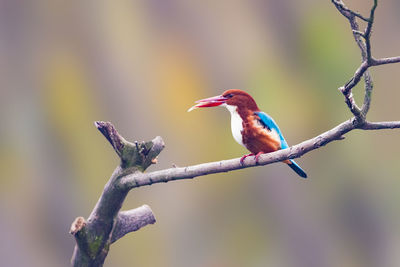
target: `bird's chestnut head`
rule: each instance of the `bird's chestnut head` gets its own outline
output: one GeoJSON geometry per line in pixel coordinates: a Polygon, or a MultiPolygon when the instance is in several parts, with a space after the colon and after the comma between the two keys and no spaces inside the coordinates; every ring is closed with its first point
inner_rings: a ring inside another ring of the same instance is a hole
{"type": "Polygon", "coordinates": [[[196,101],[197,104],[190,108],[188,111],[189,112],[194,109],[206,107],[211,107],[224,105],[235,106],[240,109],[246,109],[250,111],[257,111],[259,110],[255,101],[249,94],[242,90],[236,89],[230,89],[226,91],[221,95],[212,97],[196,101]]]}

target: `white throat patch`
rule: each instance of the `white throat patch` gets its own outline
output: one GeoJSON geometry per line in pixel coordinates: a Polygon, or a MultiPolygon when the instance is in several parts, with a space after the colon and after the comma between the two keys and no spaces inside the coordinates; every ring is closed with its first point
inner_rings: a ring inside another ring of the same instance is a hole
{"type": "Polygon", "coordinates": [[[236,142],[245,147],[243,143],[242,135],[243,127],[243,123],[242,125],[243,120],[242,119],[237,111],[237,107],[232,105],[222,104],[230,111],[231,115],[231,128],[232,134],[236,142]]]}

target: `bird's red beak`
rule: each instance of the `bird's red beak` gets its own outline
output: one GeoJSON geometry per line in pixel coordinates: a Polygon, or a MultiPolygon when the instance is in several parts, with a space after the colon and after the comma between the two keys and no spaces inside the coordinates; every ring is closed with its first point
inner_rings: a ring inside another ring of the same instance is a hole
{"type": "Polygon", "coordinates": [[[217,96],[216,96],[200,100],[194,102],[197,103],[197,104],[188,109],[188,113],[189,112],[195,109],[205,107],[212,107],[219,106],[225,103],[227,99],[227,98],[221,95],[217,96]]]}

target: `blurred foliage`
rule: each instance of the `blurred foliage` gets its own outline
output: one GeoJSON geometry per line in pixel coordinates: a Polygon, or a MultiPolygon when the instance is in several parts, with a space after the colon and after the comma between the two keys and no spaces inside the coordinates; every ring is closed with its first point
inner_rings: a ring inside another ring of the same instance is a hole
{"type": "MultiPolygon", "coordinates": [[[[0,246],[0,255],[3,266],[66,266],[72,254],[74,241],[67,231],[75,216],[88,216],[118,160],[111,147],[92,124],[96,120],[110,120],[127,140],[149,140],[160,134],[167,144],[152,170],[238,157],[247,152],[231,138],[229,113],[219,108],[185,112],[195,100],[219,94],[229,88],[245,89],[256,99],[260,108],[274,117],[291,145],[312,137],[349,118],[350,114],[337,88],[346,82],[359,65],[359,52],[346,21],[328,1],[262,1],[258,0],[212,1],[157,0],[139,1],[7,1],[0,2],[0,110],[2,125],[0,129],[0,230],[4,241],[0,246]]],[[[130,209],[145,203],[150,205],[156,215],[157,223],[125,237],[113,245],[106,266],[198,266],[217,267],[230,266],[398,266],[397,249],[400,242],[400,218],[397,206],[400,194],[398,145],[400,141],[398,131],[350,132],[344,140],[312,152],[298,160],[311,177],[307,181],[300,180],[284,163],[141,188],[130,193],[123,208],[130,209]]],[[[397,102],[400,92],[396,86],[400,68],[395,65],[372,69],[375,87],[369,119],[376,120],[399,120],[400,108],[397,102]]],[[[399,55],[400,36],[395,34],[400,25],[398,0],[379,1],[373,37],[373,53],[379,57],[399,55]]],[[[370,2],[353,0],[347,4],[367,14],[370,2]]],[[[354,89],[358,102],[362,100],[362,85],[354,89]]]]}

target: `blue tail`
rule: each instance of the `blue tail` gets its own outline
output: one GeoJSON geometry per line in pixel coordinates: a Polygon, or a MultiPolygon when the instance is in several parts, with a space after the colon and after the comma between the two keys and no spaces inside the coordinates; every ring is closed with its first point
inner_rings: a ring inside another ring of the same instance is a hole
{"type": "Polygon", "coordinates": [[[300,176],[304,178],[307,178],[307,174],[304,171],[294,160],[290,160],[291,163],[287,165],[292,169],[300,176]]]}

